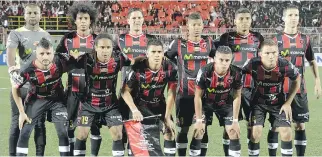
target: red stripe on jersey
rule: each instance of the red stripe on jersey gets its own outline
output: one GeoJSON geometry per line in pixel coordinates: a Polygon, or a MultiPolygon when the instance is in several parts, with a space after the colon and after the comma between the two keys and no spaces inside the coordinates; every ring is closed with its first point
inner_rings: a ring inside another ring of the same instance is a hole
{"type": "Polygon", "coordinates": [[[80,39],[78,35],[77,35],[72,39],[73,45],[74,50],[76,48],[80,48],[80,39]]]}
{"type": "Polygon", "coordinates": [[[300,33],[298,33],[298,34],[295,40],[296,40],[296,48],[303,48],[303,44],[304,44],[303,40],[300,38],[302,38],[300,33]]]}
{"type": "Polygon", "coordinates": [[[99,106],[100,99],[97,97],[92,97],[92,102],[91,102],[93,106],[99,106]]]}
{"type": "Polygon", "coordinates": [[[215,88],[217,87],[218,78],[216,74],[215,73],[214,71],[212,77],[210,87],[215,88]]]}
{"type": "Polygon", "coordinates": [[[169,89],[176,90],[177,82],[175,81],[169,81],[168,84],[168,91],[169,89]]]}
{"type": "Polygon", "coordinates": [[[246,38],[248,39],[248,43],[246,44],[250,45],[254,45],[254,38],[253,34],[251,34],[246,38]]]}
{"type": "Polygon", "coordinates": [[[195,87],[195,81],[191,80],[188,80],[188,95],[194,95],[195,87]]]}
{"type": "Polygon", "coordinates": [[[142,35],[139,37],[140,47],[146,47],[147,45],[147,39],[146,35],[142,35]]]}
{"type": "Polygon", "coordinates": [[[265,71],[262,66],[258,66],[257,73],[257,78],[259,81],[263,81],[265,78],[265,71]]]}
{"type": "Polygon", "coordinates": [[[241,40],[239,38],[235,37],[235,39],[233,41],[234,45],[237,45],[241,44],[241,40]]]}
{"type": "Polygon", "coordinates": [[[271,87],[270,89],[270,93],[277,93],[277,87],[275,86],[276,87],[271,87]]]}
{"type": "Polygon", "coordinates": [[[143,92],[144,96],[147,96],[148,98],[149,94],[149,90],[144,90],[143,92]]]}
{"type": "Polygon", "coordinates": [[[242,53],[240,52],[235,52],[234,55],[234,61],[240,62],[242,59],[242,53]]]}
{"type": "Polygon", "coordinates": [[[290,48],[290,41],[289,37],[284,34],[282,35],[283,47],[284,48],[290,48]]]}
{"type": "Polygon", "coordinates": [[[35,72],[38,83],[38,85],[42,85],[45,81],[45,76],[43,72],[41,71],[36,70],[35,72]]]}
{"type": "Polygon", "coordinates": [[[224,88],[228,88],[230,84],[228,81],[228,79],[229,79],[231,75],[230,74],[230,69],[227,74],[224,76],[224,81],[223,79],[224,83],[224,88]]]}
{"type": "Polygon", "coordinates": [[[192,42],[188,41],[187,44],[187,53],[194,53],[195,51],[194,52],[195,49],[194,44],[192,42]]]}
{"type": "Polygon", "coordinates": [[[207,61],[205,60],[200,60],[200,67],[204,67],[207,63],[207,61]]]}
{"type": "Polygon", "coordinates": [[[188,66],[187,64],[188,68],[188,70],[193,70],[191,71],[195,70],[195,61],[193,60],[194,61],[188,60],[187,62],[188,66]]]}
{"type": "Polygon", "coordinates": [[[134,59],[133,54],[127,54],[127,56],[129,59],[133,59],[133,57],[134,59]]]}
{"type": "Polygon", "coordinates": [[[245,83],[244,81],[244,87],[246,88],[250,88],[251,87],[252,77],[250,74],[245,74],[245,81],[244,79],[245,83]]]}
{"type": "Polygon", "coordinates": [[[289,91],[289,82],[290,84],[289,79],[288,77],[285,77],[284,82],[284,93],[288,93],[289,91]]]}
{"type": "Polygon", "coordinates": [[[53,77],[55,74],[57,68],[56,64],[52,64],[54,65],[52,67],[51,65],[50,72],[51,77],[53,77]]]}
{"type": "Polygon", "coordinates": [[[154,95],[155,97],[159,97],[162,93],[162,90],[160,89],[156,89],[154,95]]]}
{"type": "Polygon", "coordinates": [[[152,81],[152,77],[153,73],[149,70],[146,70],[145,73],[145,79],[147,84],[150,84],[152,81]]]}
{"type": "Polygon", "coordinates": [[[93,35],[90,35],[90,36],[86,38],[86,48],[92,49],[93,47],[93,43],[92,45],[93,41],[93,35]]]}
{"type": "Polygon", "coordinates": [[[116,65],[114,57],[113,59],[112,57],[108,63],[107,67],[108,71],[108,74],[116,72],[115,71],[115,65],[116,65]]]}
{"type": "Polygon", "coordinates": [[[278,81],[279,77],[278,73],[279,75],[279,67],[277,67],[271,71],[271,80],[276,81],[278,81]]]}
{"type": "Polygon", "coordinates": [[[93,85],[95,89],[100,89],[100,81],[93,81],[93,85]]]}
{"type": "Polygon", "coordinates": [[[254,57],[254,53],[250,52],[247,52],[247,59],[252,59],[254,57]]]}
{"type": "Polygon", "coordinates": [[[106,96],[105,99],[105,106],[110,106],[112,102],[111,100],[111,96],[106,96]]]}
{"type": "Polygon", "coordinates": [[[133,45],[133,37],[131,35],[127,34],[125,36],[125,47],[132,47],[133,45]]]}
{"type": "Polygon", "coordinates": [[[303,58],[301,56],[297,56],[295,59],[295,66],[300,67],[304,66],[303,65],[303,61],[302,63],[303,58]]]}
{"type": "Polygon", "coordinates": [[[207,52],[208,52],[207,49],[207,43],[203,38],[199,43],[200,48],[200,52],[204,53],[207,52]]]}
{"type": "Polygon", "coordinates": [[[72,76],[72,91],[75,92],[79,92],[79,88],[80,78],[79,76],[72,76]]]}

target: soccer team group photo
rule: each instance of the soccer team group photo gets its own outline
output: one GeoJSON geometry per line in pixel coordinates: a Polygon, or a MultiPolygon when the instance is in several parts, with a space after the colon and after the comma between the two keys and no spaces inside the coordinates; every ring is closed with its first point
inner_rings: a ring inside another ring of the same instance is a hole
{"type": "Polygon", "coordinates": [[[321,109],[319,99],[322,95],[319,67],[321,63],[320,50],[322,50],[322,1],[235,1],[221,0],[219,1],[46,1],[1,1],[0,16],[0,56],[3,60],[3,66],[0,66],[1,130],[1,156],[206,156],[318,156],[322,154],[320,128],[322,128],[320,115],[321,109]]]}

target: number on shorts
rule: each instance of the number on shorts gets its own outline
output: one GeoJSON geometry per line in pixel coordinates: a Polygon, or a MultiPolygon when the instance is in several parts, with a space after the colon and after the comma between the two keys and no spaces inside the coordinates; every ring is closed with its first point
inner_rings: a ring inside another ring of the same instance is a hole
{"type": "Polygon", "coordinates": [[[82,123],[83,124],[88,124],[88,117],[86,116],[82,116],[82,121],[81,119],[82,123]]]}

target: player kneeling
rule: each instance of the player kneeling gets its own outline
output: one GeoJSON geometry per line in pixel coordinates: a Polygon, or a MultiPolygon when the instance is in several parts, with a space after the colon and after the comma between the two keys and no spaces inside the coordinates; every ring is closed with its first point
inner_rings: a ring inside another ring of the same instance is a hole
{"type": "Polygon", "coordinates": [[[84,97],[79,99],[82,101],[79,110],[77,122],[78,125],[77,130],[77,137],[74,151],[74,155],[85,156],[86,152],[86,140],[89,134],[90,128],[96,117],[103,117],[108,127],[112,137],[113,142],[112,151],[113,156],[124,156],[124,147],[122,141],[122,117],[118,110],[118,102],[116,94],[116,88],[118,73],[123,65],[129,65],[134,63],[134,60],[130,60],[122,53],[118,51],[114,51],[113,47],[114,45],[112,37],[106,34],[99,34],[95,40],[95,48],[94,57],[88,60],[86,69],[85,70],[85,75],[80,77],[85,77],[87,87],[84,91],[84,97]]]}
{"type": "MultiPolygon", "coordinates": [[[[196,87],[194,100],[196,117],[195,124],[195,129],[194,136],[197,140],[195,146],[200,147],[201,142],[205,129],[205,119],[207,115],[202,114],[210,111],[215,113],[219,120],[220,126],[224,126],[228,135],[230,140],[229,151],[229,156],[240,156],[240,145],[239,138],[240,130],[238,122],[239,111],[240,109],[242,84],[241,79],[242,74],[240,69],[237,66],[231,65],[232,57],[232,52],[230,48],[226,46],[220,46],[216,51],[216,55],[214,59],[214,63],[210,63],[206,65],[206,66],[199,70],[196,80],[196,87]]],[[[196,148],[196,150],[200,150],[200,148],[196,148]]]]}
{"type": "Polygon", "coordinates": [[[252,76],[253,81],[254,79],[255,88],[252,92],[251,104],[253,104],[251,112],[251,119],[252,133],[251,138],[248,144],[249,154],[251,156],[259,156],[260,148],[259,143],[265,121],[266,115],[269,112],[271,127],[278,128],[281,136],[281,152],[282,156],[292,156],[293,152],[292,147],[292,134],[291,125],[292,113],[291,104],[300,86],[300,76],[299,71],[292,63],[285,59],[279,57],[278,45],[271,39],[266,39],[261,43],[260,57],[252,58],[243,68],[243,72],[252,76]],[[283,89],[283,84],[286,77],[293,81],[291,85],[289,94],[286,99],[283,89]]]}
{"type": "Polygon", "coordinates": [[[12,90],[13,97],[19,110],[19,127],[21,131],[18,142],[17,149],[17,156],[24,156],[28,154],[28,144],[31,132],[36,124],[37,120],[49,111],[51,112],[52,121],[55,125],[55,126],[59,140],[59,151],[61,156],[69,156],[69,145],[67,133],[67,109],[62,103],[63,91],[63,87],[61,79],[62,75],[65,71],[66,64],[58,55],[54,55],[53,47],[49,40],[42,38],[39,42],[36,51],[36,59],[20,69],[21,80],[15,82],[16,84],[12,90]],[[28,82],[32,85],[28,90],[28,94],[25,101],[25,109],[24,109],[19,88],[28,82]]]}
{"type": "Polygon", "coordinates": [[[175,93],[177,78],[177,73],[176,66],[169,61],[164,59],[164,54],[163,45],[160,41],[154,40],[149,40],[147,48],[147,59],[139,62],[135,64],[126,79],[126,83],[122,91],[122,96],[126,103],[129,107],[131,111],[130,118],[133,118],[134,120],[141,121],[143,117],[162,114],[161,120],[165,123],[164,130],[164,152],[166,155],[175,156],[175,151],[174,128],[174,124],[171,118],[171,113],[175,98],[175,93]],[[134,89],[138,89],[138,96],[133,98],[130,93],[134,89]],[[165,100],[164,93],[165,88],[168,84],[167,100],[165,100]]]}

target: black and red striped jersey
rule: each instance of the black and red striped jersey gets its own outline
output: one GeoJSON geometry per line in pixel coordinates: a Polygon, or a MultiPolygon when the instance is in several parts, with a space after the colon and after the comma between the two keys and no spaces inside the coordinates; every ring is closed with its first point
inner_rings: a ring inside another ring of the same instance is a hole
{"type": "Polygon", "coordinates": [[[145,101],[148,104],[155,104],[165,100],[164,93],[164,89],[168,84],[168,88],[170,88],[174,90],[176,89],[177,81],[177,69],[175,65],[169,61],[164,59],[162,62],[162,64],[161,68],[157,71],[153,71],[149,68],[147,64],[147,60],[143,60],[137,63],[133,66],[127,78],[126,79],[126,83],[130,89],[138,89],[138,92],[137,97],[134,98],[135,102],[145,101]]]}
{"type": "Polygon", "coordinates": [[[244,75],[245,74],[249,74],[251,75],[253,80],[254,80],[255,89],[253,90],[253,99],[259,99],[257,98],[268,99],[269,97],[271,105],[272,104],[274,104],[278,103],[280,98],[285,99],[283,91],[284,78],[288,78],[295,81],[300,74],[298,69],[290,62],[283,58],[279,57],[277,62],[277,66],[271,70],[267,70],[263,67],[260,56],[255,58],[251,59],[243,68],[244,75]],[[255,94],[256,96],[255,98],[254,96],[255,94]]]}
{"type": "MultiPolygon", "coordinates": [[[[132,59],[139,56],[145,56],[147,49],[147,45],[148,41],[152,39],[156,39],[155,36],[148,34],[143,34],[136,36],[126,33],[127,34],[123,34],[119,35],[118,40],[118,46],[121,52],[122,52],[127,55],[128,58],[132,59]]],[[[123,67],[122,72],[122,80],[124,80],[130,70],[130,67],[123,67]]]]}
{"type": "Polygon", "coordinates": [[[118,73],[122,68],[124,66],[128,66],[132,63],[125,54],[117,52],[113,52],[113,54],[108,62],[104,63],[92,60],[88,60],[86,74],[88,89],[87,94],[85,98],[86,103],[83,104],[82,107],[93,112],[103,112],[112,108],[115,108],[117,104],[116,87],[117,83],[118,73]]]}
{"type": "MultiPolygon", "coordinates": [[[[256,56],[257,58],[260,47],[261,41],[262,43],[264,39],[263,36],[259,33],[250,31],[247,35],[243,36],[241,35],[236,32],[228,32],[221,35],[219,41],[219,46],[223,46],[222,45],[230,47],[233,53],[233,59],[232,64],[241,67],[245,64],[246,61],[256,56]]],[[[244,87],[250,88],[252,85],[251,76],[246,76],[248,77],[244,77],[244,87]]]]}
{"type": "Polygon", "coordinates": [[[52,64],[49,68],[48,70],[45,70],[37,68],[35,64],[35,61],[30,62],[30,63],[23,66],[20,70],[20,75],[22,78],[21,82],[16,82],[18,87],[21,88],[25,83],[29,82],[31,85],[28,90],[28,94],[26,99],[25,102],[29,101],[31,97],[32,98],[37,98],[35,99],[43,98],[55,100],[62,100],[63,92],[63,87],[61,78],[63,74],[67,71],[66,63],[67,62],[58,55],[55,55],[54,60],[52,64]]]}
{"type": "MultiPolygon", "coordinates": [[[[274,38],[274,39],[278,44],[280,55],[289,61],[293,64],[299,69],[299,73],[301,74],[301,86],[297,93],[306,93],[305,81],[304,77],[305,67],[305,60],[310,61],[314,60],[314,55],[310,42],[310,37],[301,33],[298,33],[294,35],[290,35],[285,33],[278,33],[274,38]]],[[[288,79],[285,79],[284,88],[284,92],[288,94],[292,81],[288,79]]]]}
{"type": "Polygon", "coordinates": [[[183,96],[192,97],[194,96],[195,88],[195,81],[197,76],[198,70],[205,66],[210,56],[215,53],[216,49],[213,41],[210,37],[202,36],[202,39],[198,42],[193,42],[189,40],[185,40],[180,38],[173,40],[165,54],[167,58],[169,58],[172,62],[177,63],[178,71],[179,72],[178,77],[178,86],[179,94],[183,96]]]}
{"type": "Polygon", "coordinates": [[[230,91],[241,89],[242,87],[242,72],[240,68],[236,66],[232,65],[230,67],[225,75],[221,76],[218,75],[215,71],[215,67],[214,63],[209,63],[204,67],[199,70],[196,81],[196,88],[200,89],[204,91],[202,98],[203,109],[217,110],[231,107],[233,102],[233,95],[230,91]]]}

